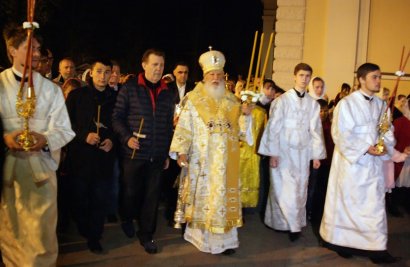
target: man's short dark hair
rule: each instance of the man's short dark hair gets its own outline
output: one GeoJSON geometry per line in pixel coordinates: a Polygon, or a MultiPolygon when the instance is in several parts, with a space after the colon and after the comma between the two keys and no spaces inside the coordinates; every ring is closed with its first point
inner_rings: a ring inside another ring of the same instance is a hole
{"type": "MultiPolygon", "coordinates": [[[[22,27],[21,25],[15,24],[9,24],[4,28],[3,33],[3,37],[6,43],[7,54],[10,61],[11,62],[12,62],[12,58],[8,51],[10,47],[16,48],[17,49],[27,38],[27,30],[22,27]]],[[[36,39],[41,45],[43,41],[40,35],[35,31],[33,31],[33,39],[36,39]]]]}
{"type": "Polygon", "coordinates": [[[406,96],[401,94],[399,95],[398,95],[397,99],[400,100],[404,98],[406,98],[406,96]]]}
{"type": "Polygon", "coordinates": [[[110,60],[112,67],[115,66],[119,66],[120,67],[119,63],[118,62],[118,61],[110,59],[112,60],[110,60]]]}
{"type": "Polygon", "coordinates": [[[188,68],[189,70],[189,67],[187,63],[183,61],[178,61],[180,62],[175,63],[173,69],[174,70],[179,66],[183,66],[188,68]]]}
{"type": "Polygon", "coordinates": [[[265,84],[270,83],[274,89],[276,86],[276,85],[273,80],[269,79],[265,79],[263,82],[263,86],[265,86],[265,84]]]}
{"type": "Polygon", "coordinates": [[[357,70],[357,78],[359,81],[360,83],[360,78],[365,79],[366,75],[370,72],[376,71],[381,69],[380,68],[378,65],[371,63],[363,63],[357,70]]]}
{"type": "Polygon", "coordinates": [[[275,93],[284,94],[286,91],[283,89],[279,87],[276,87],[275,92],[275,93]]]}
{"type": "Polygon", "coordinates": [[[327,108],[328,108],[328,102],[326,100],[322,99],[318,99],[317,102],[319,103],[320,109],[327,108]]]}
{"type": "Polygon", "coordinates": [[[105,66],[109,66],[112,70],[113,65],[111,61],[112,60],[110,60],[106,58],[95,58],[92,63],[90,68],[91,68],[92,71],[93,69],[97,63],[100,63],[104,65],[105,66]]]}
{"type": "Polygon", "coordinates": [[[153,54],[157,56],[162,57],[165,59],[165,53],[161,50],[152,48],[147,50],[146,50],[143,55],[141,61],[142,62],[146,62],[144,63],[148,62],[148,59],[151,54],[153,54]]]}
{"type": "Polygon", "coordinates": [[[347,83],[343,83],[341,86],[341,91],[340,89],[341,93],[343,91],[347,91],[349,93],[351,89],[351,86],[347,83]]]}
{"type": "Polygon", "coordinates": [[[300,63],[296,65],[294,69],[294,75],[296,75],[300,70],[309,71],[312,75],[313,71],[313,70],[311,66],[305,63],[300,63]]]}

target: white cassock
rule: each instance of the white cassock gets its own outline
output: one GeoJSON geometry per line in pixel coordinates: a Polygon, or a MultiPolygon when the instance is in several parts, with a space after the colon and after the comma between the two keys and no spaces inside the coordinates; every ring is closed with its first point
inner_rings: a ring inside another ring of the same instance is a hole
{"type": "MultiPolygon", "coordinates": [[[[38,132],[46,137],[48,145],[50,151],[30,152],[7,152],[4,168],[4,184],[0,212],[0,246],[4,263],[8,266],[55,266],[58,252],[58,247],[56,235],[57,211],[57,185],[55,172],[59,163],[60,148],[67,144],[74,137],[61,89],[52,82],[44,78],[38,72],[33,72],[33,78],[36,97],[36,108],[34,116],[29,122],[30,130],[38,132]]],[[[22,129],[22,119],[16,114],[16,97],[20,83],[16,80],[10,68],[0,74],[0,112],[3,122],[5,134],[22,129]]]]}
{"type": "Polygon", "coordinates": [[[294,89],[292,89],[273,101],[271,105],[270,118],[261,140],[259,151],[262,155],[279,157],[279,163],[277,168],[270,168],[270,177],[271,185],[265,215],[265,224],[277,230],[296,232],[300,232],[302,227],[306,226],[306,212],[305,208],[307,196],[307,191],[309,171],[309,161],[315,159],[324,159],[326,156],[326,151],[324,143],[319,104],[311,96],[306,93],[303,98],[298,97],[294,89]]]}
{"type": "MultiPolygon", "coordinates": [[[[334,245],[358,249],[375,251],[386,250],[387,236],[387,225],[385,207],[385,181],[382,168],[383,160],[387,160],[390,156],[373,156],[367,153],[368,148],[377,143],[379,118],[386,107],[378,97],[373,97],[372,101],[367,101],[361,91],[356,91],[339,102],[334,111],[332,127],[332,135],[335,146],[329,178],[325,207],[320,229],[320,235],[325,241],[334,245]]],[[[388,131],[385,137],[385,142],[389,154],[393,153],[394,139],[392,132],[388,131]]]]}

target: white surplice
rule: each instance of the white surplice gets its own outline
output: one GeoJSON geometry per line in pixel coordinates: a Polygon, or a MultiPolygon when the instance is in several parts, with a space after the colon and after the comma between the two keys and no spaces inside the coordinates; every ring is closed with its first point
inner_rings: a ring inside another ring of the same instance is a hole
{"type": "MultiPolygon", "coordinates": [[[[33,77],[36,99],[36,107],[34,115],[29,122],[30,129],[46,136],[49,151],[29,152],[7,152],[4,170],[4,184],[0,212],[0,245],[4,263],[8,266],[55,266],[58,252],[58,247],[56,235],[57,211],[57,184],[55,172],[59,163],[60,148],[66,144],[74,137],[61,89],[52,82],[44,78],[39,73],[34,72],[33,77]]],[[[19,83],[14,76],[12,69],[8,69],[0,74],[0,113],[3,120],[5,134],[22,129],[22,120],[16,113],[16,99],[19,83]]]]}
{"type": "MultiPolygon", "coordinates": [[[[375,156],[366,153],[369,147],[377,143],[379,119],[386,106],[378,97],[373,97],[372,101],[367,101],[361,91],[357,91],[339,101],[334,111],[332,127],[332,135],[335,146],[329,178],[324,213],[319,233],[326,242],[340,246],[365,250],[386,250],[387,236],[387,225],[385,207],[385,181],[382,168],[384,160],[388,159],[389,155],[375,156]]],[[[393,151],[394,139],[392,132],[388,131],[385,136],[385,142],[390,156],[393,151]]]]}
{"type": "Polygon", "coordinates": [[[264,132],[259,149],[260,154],[268,156],[275,156],[279,157],[279,163],[277,168],[270,168],[270,191],[266,208],[265,217],[265,224],[277,230],[299,232],[306,224],[306,213],[305,208],[307,196],[307,191],[309,171],[309,162],[313,159],[324,159],[326,155],[321,121],[319,116],[320,110],[319,104],[312,97],[306,93],[303,98],[298,97],[294,89],[292,89],[273,101],[271,105],[270,118],[264,132]]]}

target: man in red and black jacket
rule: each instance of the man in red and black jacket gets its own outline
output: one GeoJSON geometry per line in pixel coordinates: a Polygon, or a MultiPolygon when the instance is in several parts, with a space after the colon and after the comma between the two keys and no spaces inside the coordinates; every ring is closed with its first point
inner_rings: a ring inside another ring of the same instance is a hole
{"type": "Polygon", "coordinates": [[[158,205],[160,194],[160,178],[162,170],[168,166],[167,158],[173,130],[174,94],[161,79],[164,68],[164,52],[149,48],[142,57],[142,66],[144,70],[136,79],[132,79],[123,85],[118,95],[113,114],[113,128],[118,137],[121,144],[122,167],[123,173],[121,180],[120,213],[122,220],[122,228],[125,234],[131,238],[135,235],[133,220],[136,213],[139,226],[138,237],[146,252],[151,253],[157,253],[157,246],[153,239],[156,227],[158,205]]]}

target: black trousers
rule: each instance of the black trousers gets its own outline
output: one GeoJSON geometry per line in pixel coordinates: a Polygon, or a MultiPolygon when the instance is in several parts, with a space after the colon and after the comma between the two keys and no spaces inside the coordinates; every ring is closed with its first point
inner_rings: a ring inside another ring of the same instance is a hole
{"type": "Polygon", "coordinates": [[[265,214],[266,207],[269,194],[270,186],[270,170],[269,163],[270,157],[266,156],[262,157],[261,156],[260,165],[260,179],[259,192],[257,209],[260,215],[262,222],[264,222],[265,214]]]}
{"type": "Polygon", "coordinates": [[[72,214],[80,234],[89,240],[100,240],[103,232],[107,208],[107,196],[110,183],[112,183],[110,179],[101,179],[101,177],[92,177],[79,174],[71,176],[72,202],[72,214]]]}
{"type": "Polygon", "coordinates": [[[121,191],[120,214],[123,221],[132,221],[136,216],[138,223],[138,236],[141,242],[151,241],[156,230],[158,205],[159,201],[161,188],[161,172],[163,171],[164,161],[134,160],[126,158],[122,160],[123,174],[121,178],[121,191]]]}
{"type": "Polygon", "coordinates": [[[169,168],[162,173],[162,192],[165,202],[166,209],[165,214],[166,218],[169,222],[173,222],[175,210],[176,210],[176,206],[178,195],[178,187],[175,187],[175,183],[176,179],[180,173],[181,169],[178,164],[176,160],[170,159],[169,168]]]}

